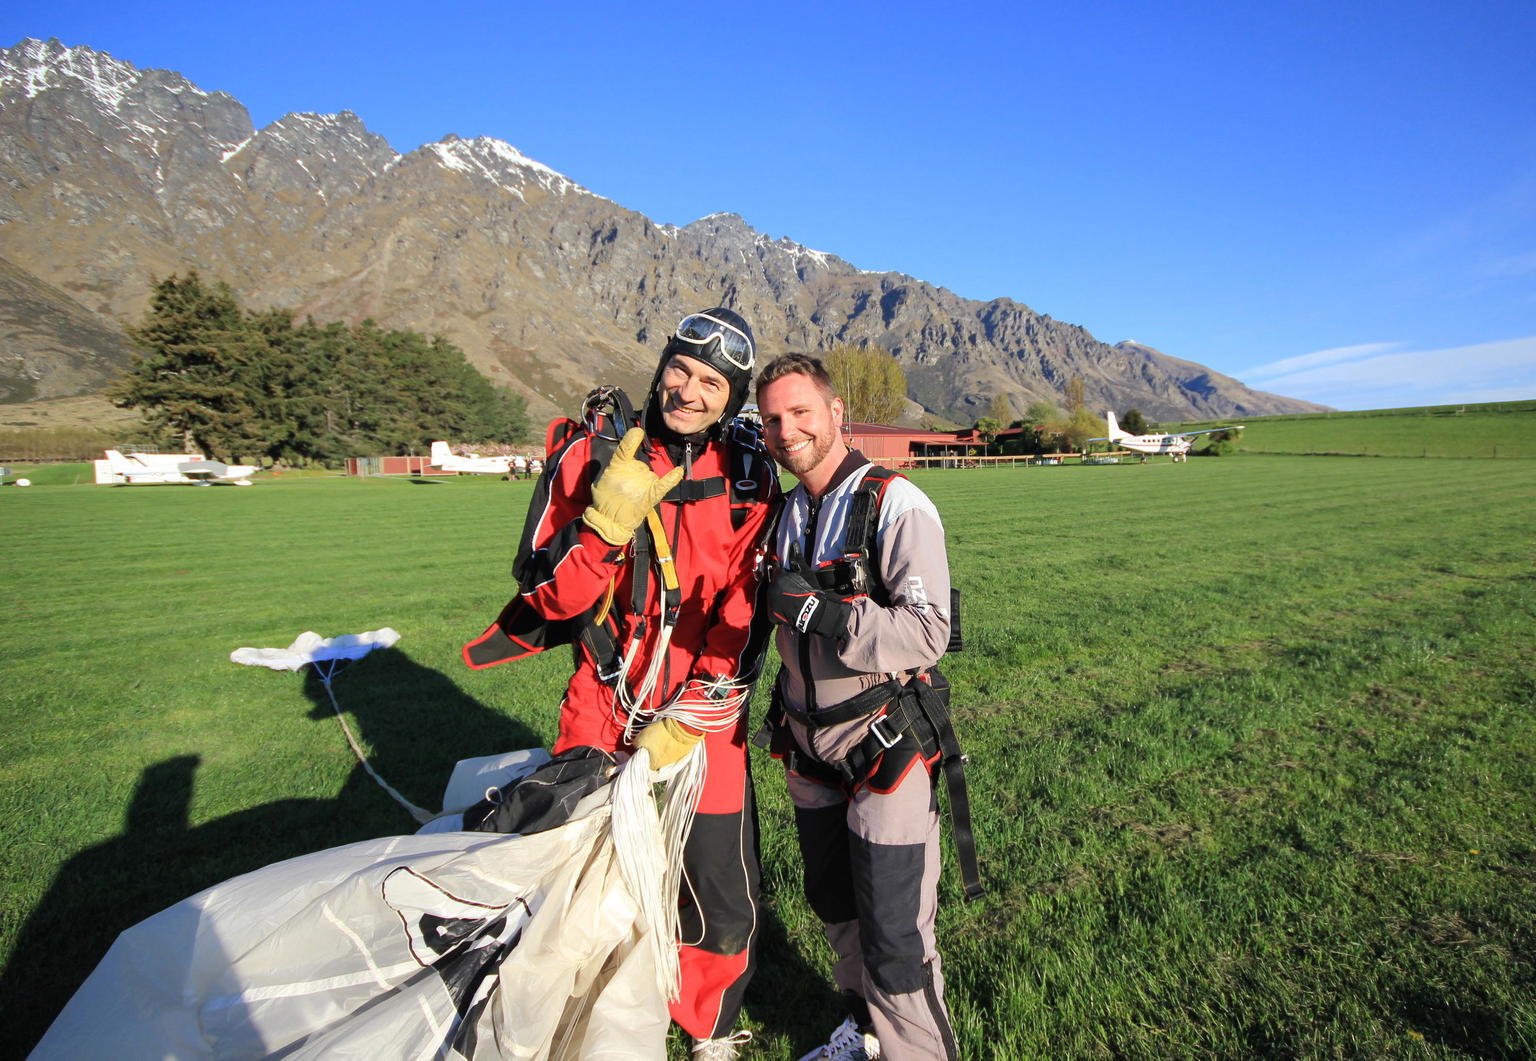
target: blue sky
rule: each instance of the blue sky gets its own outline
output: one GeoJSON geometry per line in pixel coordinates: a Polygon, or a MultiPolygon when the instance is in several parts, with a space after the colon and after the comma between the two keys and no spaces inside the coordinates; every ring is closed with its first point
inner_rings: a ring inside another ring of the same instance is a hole
{"type": "Polygon", "coordinates": [[[682,224],[717,211],[739,212],[757,231],[837,254],[862,269],[900,271],[975,299],[1009,297],[1112,342],[1130,338],[1273,391],[1349,409],[1536,397],[1536,3],[1526,0],[1354,2],[918,3],[630,4],[414,3],[225,5],[14,0],[0,14],[0,45],[34,36],[97,48],[138,66],[169,68],[242,101],[260,126],[292,111],[353,111],[402,153],[449,134],[497,137],[602,195],[659,221],[682,224]]]}

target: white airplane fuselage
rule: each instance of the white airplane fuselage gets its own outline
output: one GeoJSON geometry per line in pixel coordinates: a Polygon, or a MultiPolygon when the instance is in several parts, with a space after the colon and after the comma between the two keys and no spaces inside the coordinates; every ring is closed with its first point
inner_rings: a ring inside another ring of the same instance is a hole
{"type": "Polygon", "coordinates": [[[456,472],[507,475],[513,471],[512,457],[487,457],[473,456],[465,457],[454,454],[446,441],[433,441],[430,448],[430,465],[446,472],[456,472]]]}
{"type": "Polygon", "coordinates": [[[1153,454],[1187,454],[1191,448],[1193,440],[1189,437],[1144,435],[1136,436],[1127,435],[1121,438],[1113,440],[1114,444],[1123,448],[1139,452],[1153,454]]]}
{"type": "Polygon", "coordinates": [[[232,483],[248,485],[250,476],[260,470],[257,466],[235,465],[208,459],[197,453],[169,454],[134,453],[125,455],[118,450],[105,450],[103,458],[95,461],[95,483],[130,485],[159,484],[232,483]]]}

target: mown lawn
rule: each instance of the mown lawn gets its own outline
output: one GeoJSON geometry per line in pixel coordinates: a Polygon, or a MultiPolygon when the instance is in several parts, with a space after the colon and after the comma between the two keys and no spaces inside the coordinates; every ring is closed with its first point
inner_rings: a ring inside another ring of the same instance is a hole
{"type": "MultiPolygon", "coordinates": [[[[940,927],[950,1002],[967,1058],[1524,1057],[1536,1050],[1536,679],[1532,679],[1536,479],[1520,461],[1336,460],[1246,456],[1187,463],[917,473],[945,516],[956,580],[965,590],[966,650],[946,662],[967,747],[989,897],[966,905],[948,873],[940,927]]],[[[206,885],[282,857],[412,827],[408,818],[358,770],[314,681],[228,663],[231,649],[393,625],[404,639],[337,678],[336,689],[381,773],[415,802],[430,804],[457,758],[548,742],[568,661],[562,653],[475,674],[456,655],[507,598],[512,547],[530,491],[527,483],[309,480],[233,488],[45,486],[1,491],[4,652],[0,659],[0,854],[0,1005],[6,1053],[23,1054],[120,929],[206,885]]],[[[761,1057],[797,1056],[841,1018],[826,983],[827,957],[799,891],[794,838],[776,764],[757,759],[768,905],[761,967],[747,1004],[761,1057]]]]}
{"type": "MultiPolygon", "coordinates": [[[[1238,446],[1242,452],[1293,455],[1336,455],[1441,458],[1536,459],[1536,401],[1480,405],[1256,418],[1248,421],[1238,446]]],[[[1213,422],[1171,428],[1181,430],[1218,425],[1213,422]]]]}

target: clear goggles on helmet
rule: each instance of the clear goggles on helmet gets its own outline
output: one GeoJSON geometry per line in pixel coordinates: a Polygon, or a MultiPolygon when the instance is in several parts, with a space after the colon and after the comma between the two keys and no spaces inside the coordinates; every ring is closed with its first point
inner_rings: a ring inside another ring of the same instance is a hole
{"type": "Polygon", "coordinates": [[[738,369],[750,372],[754,363],[754,349],[751,339],[739,329],[704,313],[697,313],[685,317],[679,324],[674,335],[677,339],[700,346],[715,338],[719,339],[718,349],[723,357],[738,369]]]}

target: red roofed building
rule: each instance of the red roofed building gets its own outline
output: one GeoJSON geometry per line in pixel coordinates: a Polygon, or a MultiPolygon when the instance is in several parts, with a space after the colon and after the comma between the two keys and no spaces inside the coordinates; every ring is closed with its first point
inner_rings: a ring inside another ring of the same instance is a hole
{"type": "Polygon", "coordinates": [[[873,462],[892,468],[912,467],[914,458],[964,455],[977,443],[968,443],[955,432],[941,432],[866,423],[846,423],[843,428],[844,441],[873,462]]]}

